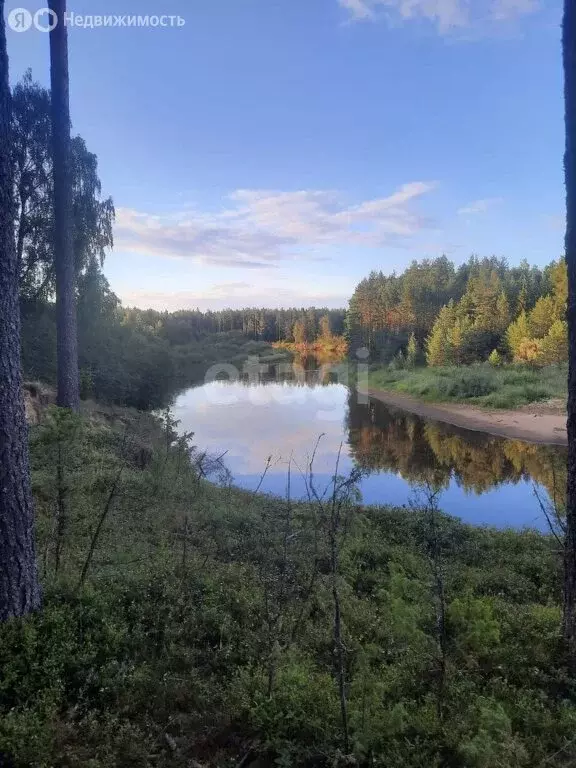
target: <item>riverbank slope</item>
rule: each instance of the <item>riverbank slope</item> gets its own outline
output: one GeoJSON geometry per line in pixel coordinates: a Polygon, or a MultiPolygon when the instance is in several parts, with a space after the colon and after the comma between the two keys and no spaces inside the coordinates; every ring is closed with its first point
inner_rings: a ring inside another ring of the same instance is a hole
{"type": "Polygon", "coordinates": [[[566,424],[567,370],[563,365],[535,369],[513,365],[496,368],[486,365],[473,365],[393,370],[384,367],[372,369],[369,373],[366,391],[389,405],[401,408],[426,418],[444,422],[463,428],[536,443],[567,445],[566,424]]]}
{"type": "Polygon", "coordinates": [[[369,388],[367,394],[393,407],[408,411],[424,418],[443,422],[469,430],[485,432],[494,435],[536,443],[554,445],[567,445],[566,418],[565,408],[560,400],[556,400],[543,403],[535,403],[511,410],[485,409],[464,404],[452,403],[433,403],[425,402],[411,396],[395,392],[369,388]]]}
{"type": "Polygon", "coordinates": [[[344,484],[327,505],[321,500],[302,503],[234,489],[219,460],[191,450],[188,439],[175,435],[173,418],[85,402],[82,417],[43,407],[39,423],[31,426],[31,453],[37,524],[37,547],[45,597],[43,610],[32,617],[0,626],[0,761],[16,765],[118,766],[155,764],[160,768],[291,765],[297,767],[398,765],[407,768],[444,763],[446,755],[463,768],[476,768],[480,749],[502,757],[502,765],[540,765],[571,742],[576,716],[574,703],[556,693],[567,679],[559,636],[561,567],[554,539],[531,531],[497,531],[469,526],[440,513],[432,502],[418,510],[360,506],[344,484]],[[449,620],[449,635],[438,635],[435,570],[440,563],[442,608],[449,620]],[[335,669],[334,615],[340,617],[346,653],[335,669]],[[346,721],[338,691],[344,676],[347,682],[346,721]],[[337,545],[338,561],[331,560],[332,544],[337,545]],[[66,525],[54,526],[57,513],[66,525]]]}

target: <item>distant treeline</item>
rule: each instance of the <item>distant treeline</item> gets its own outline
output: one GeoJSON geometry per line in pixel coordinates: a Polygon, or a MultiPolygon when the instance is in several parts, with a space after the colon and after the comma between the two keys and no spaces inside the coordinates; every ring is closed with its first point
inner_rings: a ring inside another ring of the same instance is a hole
{"type": "MultiPolygon", "coordinates": [[[[204,371],[215,362],[232,362],[239,364],[250,355],[273,353],[268,344],[278,341],[309,341],[343,332],[345,310],[311,309],[249,309],[214,312],[186,311],[174,313],[122,308],[102,272],[105,256],[112,246],[115,211],[112,199],[102,195],[97,159],[79,135],[72,139],[72,186],[75,264],[77,285],[79,361],[83,396],[141,408],[158,408],[176,388],[202,378],[204,371]]],[[[55,276],[53,239],[54,225],[54,201],[51,144],[50,94],[27,73],[12,91],[12,125],[14,174],[15,244],[18,258],[22,331],[22,357],[25,376],[49,383],[56,380],[55,276]]]]}
{"type": "Polygon", "coordinates": [[[125,316],[131,322],[149,327],[161,329],[161,334],[171,345],[184,345],[197,340],[207,334],[239,331],[247,338],[271,343],[280,341],[297,342],[311,342],[328,335],[338,336],[343,334],[346,313],[345,309],[311,308],[270,309],[264,308],[227,309],[216,311],[184,310],[171,313],[152,310],[126,309],[125,316]]]}
{"type": "Polygon", "coordinates": [[[373,272],[357,286],[351,299],[346,324],[351,347],[367,346],[383,362],[395,361],[400,365],[426,361],[430,365],[466,364],[488,360],[498,365],[504,360],[542,364],[561,362],[567,358],[567,329],[565,319],[567,288],[565,263],[561,260],[542,269],[523,262],[517,267],[510,267],[505,259],[472,257],[457,268],[446,256],[432,260],[414,261],[402,274],[373,272]]]}
{"type": "MultiPolygon", "coordinates": [[[[147,409],[163,406],[170,395],[180,387],[201,379],[208,367],[217,362],[232,362],[240,365],[249,355],[273,353],[268,345],[276,341],[311,341],[343,333],[345,310],[313,309],[270,310],[266,309],[226,310],[219,312],[181,311],[173,313],[122,307],[97,263],[93,262],[78,277],[78,330],[82,396],[147,409]]],[[[21,301],[23,369],[26,377],[52,383],[56,377],[56,336],[55,307],[50,297],[23,297],[21,301]]]]}

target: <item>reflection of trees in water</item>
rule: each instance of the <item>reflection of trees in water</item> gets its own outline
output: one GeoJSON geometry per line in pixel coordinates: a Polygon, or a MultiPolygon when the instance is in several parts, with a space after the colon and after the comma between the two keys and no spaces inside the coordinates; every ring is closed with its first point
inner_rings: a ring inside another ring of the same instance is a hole
{"type": "Polygon", "coordinates": [[[247,383],[261,384],[286,382],[299,386],[325,386],[337,383],[348,385],[348,364],[334,360],[321,360],[312,354],[304,356],[296,356],[292,362],[285,361],[277,363],[255,363],[246,365],[241,378],[247,383]]]}
{"type": "Polygon", "coordinates": [[[428,482],[436,489],[446,488],[452,475],[465,490],[481,493],[504,483],[531,480],[544,486],[552,496],[556,487],[556,498],[561,499],[566,483],[566,450],[555,446],[543,446],[495,437],[434,422],[428,422],[413,414],[389,407],[379,401],[373,400],[367,405],[358,404],[356,394],[351,391],[348,402],[348,424],[351,455],[362,468],[369,471],[385,470],[399,473],[405,479],[413,483],[428,482]]]}

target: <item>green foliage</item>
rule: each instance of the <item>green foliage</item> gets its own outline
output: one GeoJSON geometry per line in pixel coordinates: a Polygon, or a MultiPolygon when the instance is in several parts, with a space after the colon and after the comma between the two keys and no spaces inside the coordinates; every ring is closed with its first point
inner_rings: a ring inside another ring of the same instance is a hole
{"type": "Polygon", "coordinates": [[[438,687],[438,645],[429,512],[353,506],[339,535],[340,563],[338,578],[346,659],[346,687],[351,755],[344,755],[339,695],[334,666],[333,620],[328,507],[256,495],[205,481],[202,475],[222,469],[190,450],[189,436],[176,437],[174,419],[168,411],[162,420],[131,411],[85,405],[82,419],[54,408],[33,431],[31,444],[45,601],[42,613],[0,626],[0,746],[19,765],[109,768],[120,765],[217,766],[235,764],[246,754],[266,765],[312,766],[346,765],[417,768],[433,766],[538,766],[571,743],[576,722],[571,681],[566,676],[558,633],[560,572],[554,540],[536,533],[477,529],[435,513],[446,604],[446,661],[443,688],[438,687]],[[68,502],[60,571],[53,568],[54,521],[59,450],[68,502]],[[78,580],[98,523],[111,498],[83,589],[78,580]]]}
{"type": "Polygon", "coordinates": [[[567,376],[565,365],[548,366],[538,370],[532,370],[523,365],[494,367],[490,363],[465,367],[452,366],[433,368],[422,368],[412,371],[383,368],[373,369],[369,375],[369,385],[376,389],[387,389],[401,392],[430,401],[445,401],[468,402],[481,406],[499,408],[513,408],[540,400],[565,399],[567,376]]]}
{"type": "Polygon", "coordinates": [[[470,365],[487,359],[491,351],[496,348],[501,353],[504,351],[502,341],[502,335],[492,330],[481,329],[473,326],[469,328],[464,336],[460,356],[460,363],[470,365]]]}
{"type": "Polygon", "coordinates": [[[515,360],[519,358],[521,348],[523,343],[531,338],[531,333],[528,321],[528,318],[525,312],[521,312],[517,319],[510,325],[507,331],[507,341],[510,353],[515,360]]]}
{"type": "Polygon", "coordinates": [[[460,328],[457,316],[453,301],[440,310],[438,317],[426,342],[426,357],[428,365],[434,366],[451,365],[455,360],[455,350],[459,347],[461,340],[458,334],[460,328]]]}
{"type": "Polygon", "coordinates": [[[503,360],[500,354],[497,349],[493,349],[489,356],[488,361],[493,367],[499,367],[503,364],[503,360]]]}
{"type": "MultiPolygon", "coordinates": [[[[403,274],[387,276],[380,272],[373,272],[358,285],[351,299],[346,323],[347,337],[352,349],[363,345],[370,347],[374,357],[388,363],[412,334],[421,342],[425,340],[427,363],[432,366],[471,364],[485,361],[494,348],[501,354],[509,352],[513,359],[524,362],[536,362],[541,353],[540,345],[525,342],[544,338],[555,321],[564,318],[567,290],[566,266],[562,259],[541,270],[524,262],[518,267],[510,267],[505,260],[472,257],[458,268],[443,257],[432,261],[413,262],[403,274]]],[[[562,354],[556,354],[556,362],[562,362],[562,354]]]]}
{"type": "Polygon", "coordinates": [[[235,678],[232,696],[237,699],[245,713],[266,743],[274,744],[281,758],[296,760],[307,753],[312,756],[320,750],[331,751],[339,739],[339,706],[337,692],[329,668],[320,668],[307,656],[292,652],[284,657],[276,673],[275,695],[271,697],[267,694],[267,669],[242,669],[235,678]]]}
{"type": "Polygon", "coordinates": [[[542,339],[539,360],[543,365],[547,365],[567,362],[568,358],[568,326],[565,320],[559,319],[554,321],[550,327],[546,336],[542,339]]]}
{"type": "Polygon", "coordinates": [[[546,336],[552,324],[554,323],[556,315],[556,304],[553,297],[549,295],[539,299],[529,315],[528,323],[531,337],[540,338],[546,336]]]}
{"type": "Polygon", "coordinates": [[[519,768],[529,763],[529,755],[521,742],[514,735],[511,721],[502,705],[495,701],[486,700],[478,704],[477,719],[477,731],[473,737],[461,742],[460,751],[467,765],[479,768],[519,768]]]}
{"type": "MultiPolygon", "coordinates": [[[[50,100],[49,91],[33,81],[29,70],[13,90],[12,109],[12,133],[15,179],[14,189],[17,255],[20,268],[20,292],[23,299],[33,302],[54,297],[55,279],[53,245],[53,199],[50,100]]],[[[71,139],[71,172],[75,267],[79,276],[93,263],[102,264],[106,251],[113,243],[112,231],[115,213],[111,198],[102,199],[96,156],[89,152],[83,139],[77,135],[71,139]]]]}
{"type": "Polygon", "coordinates": [[[412,333],[409,339],[406,352],[406,364],[408,368],[414,368],[417,364],[419,360],[419,350],[418,343],[416,337],[414,333],[412,333]]]}

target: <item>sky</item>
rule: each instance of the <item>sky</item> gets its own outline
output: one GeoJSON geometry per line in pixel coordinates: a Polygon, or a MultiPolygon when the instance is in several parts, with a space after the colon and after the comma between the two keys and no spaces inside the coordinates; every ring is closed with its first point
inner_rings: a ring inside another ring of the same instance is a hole
{"type": "MultiPolygon", "coordinates": [[[[68,0],[69,10],[82,15],[179,15],[186,23],[179,27],[69,28],[70,99],[73,128],[97,155],[104,194],[112,196],[116,207],[115,245],[103,269],[123,304],[172,310],[255,306],[345,306],[357,282],[373,270],[400,271],[413,260],[445,254],[459,264],[475,253],[543,265],[561,256],[564,224],[562,75],[560,41],[561,0],[161,0],[98,0],[68,0]]],[[[35,79],[49,85],[48,34],[33,28],[23,32],[8,31],[11,81],[15,83],[30,66],[35,79]]],[[[45,3],[7,0],[7,12],[22,6],[33,12],[45,3]]]]}

